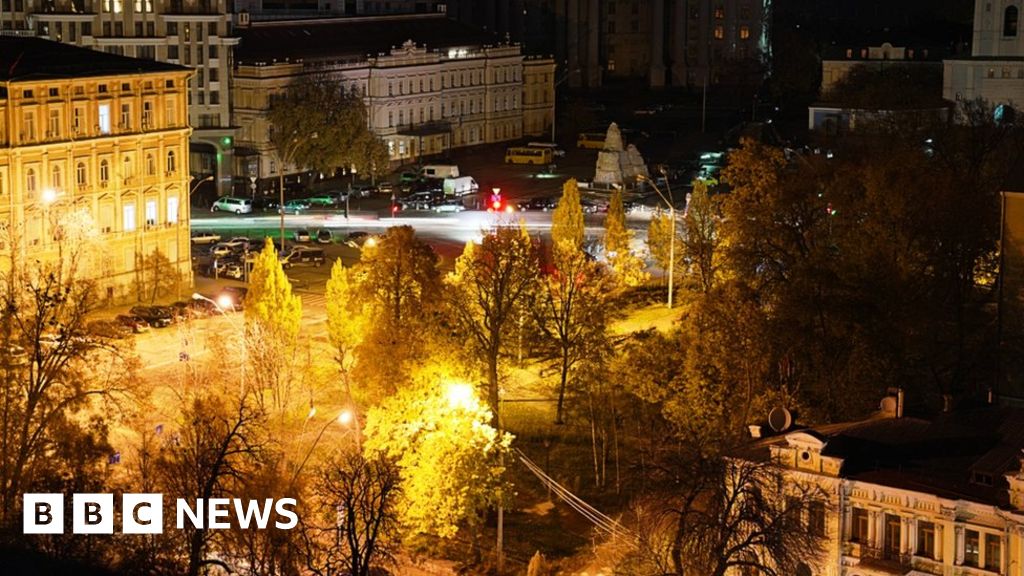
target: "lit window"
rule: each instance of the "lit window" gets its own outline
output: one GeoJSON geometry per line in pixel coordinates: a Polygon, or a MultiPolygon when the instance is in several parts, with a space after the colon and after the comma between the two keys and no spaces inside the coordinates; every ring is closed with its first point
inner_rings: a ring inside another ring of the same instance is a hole
{"type": "Polygon", "coordinates": [[[99,178],[102,184],[106,184],[109,179],[109,162],[105,159],[100,162],[99,174],[99,178]]]}
{"type": "Polygon", "coordinates": [[[126,232],[131,232],[136,230],[136,220],[135,205],[132,203],[128,203],[123,206],[123,224],[122,229],[126,232]]]}
{"type": "Polygon", "coordinates": [[[27,192],[31,194],[35,192],[37,186],[35,169],[30,168],[26,171],[25,182],[25,188],[27,192]]]}
{"type": "Polygon", "coordinates": [[[750,39],[750,30],[748,26],[742,25],[744,26],[740,26],[739,35],[740,39],[750,39]]]}
{"type": "Polygon", "coordinates": [[[173,196],[167,199],[167,219],[168,223],[178,223],[178,198],[173,196]]]}
{"type": "Polygon", "coordinates": [[[51,168],[51,187],[57,190],[61,190],[63,187],[62,171],[60,166],[55,164],[51,168]]]}
{"type": "Polygon", "coordinates": [[[966,530],[964,540],[964,564],[968,566],[978,567],[980,556],[980,537],[979,532],[972,530],[966,530]]]}
{"type": "Polygon", "coordinates": [[[166,165],[166,171],[169,173],[174,173],[176,170],[176,162],[175,151],[171,150],[167,152],[166,165]]]}
{"type": "Polygon", "coordinates": [[[714,38],[720,40],[724,39],[724,27],[720,25],[714,28],[714,38]]]}
{"type": "Polygon", "coordinates": [[[111,113],[109,104],[100,104],[98,107],[98,119],[100,132],[103,134],[109,134],[111,131],[111,113]]]}
{"type": "Polygon", "coordinates": [[[717,6],[714,10],[714,18],[718,20],[724,19],[725,17],[725,12],[724,7],[720,6],[717,6]]]}
{"type": "Polygon", "coordinates": [[[156,224],[158,216],[157,201],[155,200],[147,200],[145,206],[146,226],[148,227],[157,225],[156,224]]]}
{"type": "Polygon", "coordinates": [[[934,523],[925,521],[918,521],[917,544],[916,555],[931,559],[935,559],[935,527],[934,523]]]}
{"type": "Polygon", "coordinates": [[[81,186],[85,186],[87,181],[87,175],[86,166],[84,162],[78,162],[76,166],[76,181],[77,185],[81,186]]]}
{"type": "Polygon", "coordinates": [[[154,175],[156,172],[156,167],[154,155],[150,153],[147,153],[145,161],[145,166],[146,174],[150,176],[154,175]]]}

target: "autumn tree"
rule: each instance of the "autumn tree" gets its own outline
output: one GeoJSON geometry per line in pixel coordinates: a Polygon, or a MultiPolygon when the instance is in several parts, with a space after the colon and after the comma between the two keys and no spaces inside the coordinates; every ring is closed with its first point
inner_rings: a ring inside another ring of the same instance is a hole
{"type": "Polygon", "coordinates": [[[395,460],[401,475],[402,505],[403,523],[412,534],[425,533],[451,539],[464,524],[477,534],[485,509],[508,498],[508,488],[502,479],[503,471],[499,458],[508,452],[512,437],[491,427],[492,413],[478,398],[473,386],[465,383],[424,378],[404,387],[369,412],[366,424],[367,440],[365,446],[369,459],[382,456],[395,460]]]}
{"type": "Polygon", "coordinates": [[[351,383],[351,375],[356,357],[356,349],[363,342],[368,326],[366,303],[359,292],[357,271],[346,268],[338,258],[332,267],[330,279],[326,283],[326,308],[329,340],[336,354],[335,358],[340,370],[347,399],[350,403],[354,400],[351,383]]]}
{"type": "Polygon", "coordinates": [[[717,277],[717,270],[721,256],[718,249],[720,241],[717,226],[719,216],[716,204],[708,193],[706,181],[697,180],[690,195],[685,216],[685,240],[683,244],[685,258],[691,263],[691,271],[697,281],[700,291],[706,294],[710,292],[715,285],[717,277]]]}
{"type": "Polygon", "coordinates": [[[407,379],[410,363],[419,356],[430,332],[441,303],[441,277],[437,265],[437,257],[430,246],[415,236],[412,226],[392,227],[371,246],[365,247],[361,260],[352,272],[358,277],[357,297],[365,303],[367,318],[367,328],[357,353],[358,363],[355,369],[355,376],[367,390],[379,395],[393,392],[396,386],[407,379]]]}
{"type": "Polygon", "coordinates": [[[578,185],[575,179],[569,179],[564,183],[562,195],[552,215],[551,233],[553,246],[556,251],[567,252],[577,252],[582,250],[584,239],[584,218],[578,185]]]}
{"type": "Polygon", "coordinates": [[[621,189],[616,189],[612,195],[605,223],[604,248],[608,263],[617,281],[624,286],[636,286],[642,284],[646,279],[643,262],[632,250],[631,246],[632,232],[626,227],[625,211],[621,189]]]}
{"type": "Polygon", "coordinates": [[[682,246],[683,239],[678,229],[678,224],[674,225],[670,215],[660,208],[654,212],[648,225],[647,237],[646,241],[649,253],[660,268],[665,271],[666,279],[671,268],[672,258],[671,242],[674,234],[676,243],[675,257],[675,274],[679,275],[683,270],[682,264],[684,260],[682,246]]]}
{"type": "Polygon", "coordinates": [[[289,396],[287,373],[297,339],[302,314],[301,301],[298,295],[292,293],[291,283],[285,273],[272,243],[269,237],[258,255],[249,278],[249,288],[244,305],[246,325],[244,338],[248,353],[254,366],[254,381],[258,386],[257,391],[260,395],[269,390],[275,407],[282,409],[289,396]]]}
{"type": "Polygon", "coordinates": [[[536,285],[539,268],[537,249],[524,228],[502,226],[484,236],[480,245],[470,242],[456,262],[455,269],[447,278],[446,298],[450,317],[457,331],[468,341],[479,360],[486,366],[488,402],[493,412],[497,412],[499,404],[499,362],[508,334],[519,315],[526,312],[523,308],[536,285]]]}

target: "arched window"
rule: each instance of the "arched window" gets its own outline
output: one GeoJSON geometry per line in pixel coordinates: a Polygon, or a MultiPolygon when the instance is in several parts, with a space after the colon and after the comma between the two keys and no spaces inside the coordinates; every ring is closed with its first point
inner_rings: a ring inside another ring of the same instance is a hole
{"type": "Polygon", "coordinates": [[[123,165],[122,170],[122,176],[126,179],[130,178],[133,174],[131,158],[130,156],[124,156],[122,162],[123,165]]]}
{"type": "Polygon", "coordinates": [[[1017,7],[1011,5],[1006,8],[1004,12],[1003,35],[1005,37],[1016,37],[1017,35],[1019,12],[1017,7]]]}
{"type": "Polygon", "coordinates": [[[26,171],[25,182],[25,188],[27,192],[32,193],[36,191],[37,184],[36,179],[36,173],[34,169],[30,168],[26,171]]]}
{"type": "Polygon", "coordinates": [[[76,183],[80,186],[86,185],[87,178],[86,165],[82,162],[78,162],[76,166],[76,183]]]}
{"type": "Polygon", "coordinates": [[[166,161],[166,171],[169,173],[174,173],[176,170],[176,163],[175,152],[172,150],[168,151],[166,161]]]}
{"type": "Polygon", "coordinates": [[[146,174],[150,176],[155,175],[156,171],[155,159],[153,155],[148,153],[146,156],[145,164],[146,170],[146,174]]]}
{"type": "Polygon", "coordinates": [[[62,175],[62,171],[59,165],[53,165],[51,168],[51,185],[53,189],[59,190],[63,188],[62,175]]]}
{"type": "Polygon", "coordinates": [[[106,184],[109,180],[109,161],[105,159],[101,160],[99,170],[99,178],[101,183],[106,184]]]}

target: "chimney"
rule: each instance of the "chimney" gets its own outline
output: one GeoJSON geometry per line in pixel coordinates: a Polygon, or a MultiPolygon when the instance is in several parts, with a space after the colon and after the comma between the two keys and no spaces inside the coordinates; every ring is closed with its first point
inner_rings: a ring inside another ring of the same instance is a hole
{"type": "Polygon", "coordinates": [[[943,407],[942,411],[945,413],[951,412],[953,407],[953,399],[952,395],[947,393],[942,395],[943,403],[943,407]]]}

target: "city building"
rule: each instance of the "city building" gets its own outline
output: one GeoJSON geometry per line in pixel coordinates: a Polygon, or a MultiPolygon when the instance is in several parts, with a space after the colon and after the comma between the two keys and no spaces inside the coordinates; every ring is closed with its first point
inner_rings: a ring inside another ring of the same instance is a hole
{"type": "Polygon", "coordinates": [[[1002,400],[1011,399],[1016,402],[1024,402],[1024,179],[1017,173],[1004,187],[1001,200],[1001,219],[999,277],[998,291],[999,301],[998,331],[999,345],[999,360],[996,390],[1002,400]]]}
{"type": "Polygon", "coordinates": [[[938,96],[942,75],[942,49],[934,47],[916,47],[894,46],[887,41],[877,45],[841,48],[833,47],[827,51],[822,61],[821,100],[809,107],[808,129],[833,134],[854,131],[861,125],[896,119],[897,115],[918,123],[937,121],[942,122],[948,118],[948,108],[938,96]],[[854,70],[872,71],[882,74],[898,74],[908,80],[903,86],[919,88],[925,93],[905,96],[903,108],[897,109],[880,102],[878,106],[868,106],[862,101],[851,103],[846,99],[848,95],[835,92],[836,86],[854,70]]]}
{"type": "Polygon", "coordinates": [[[956,102],[982,99],[996,110],[997,117],[1001,116],[1000,106],[1016,109],[1024,107],[1024,40],[1020,28],[1021,11],[1024,6],[1019,0],[976,0],[974,8],[973,29],[973,38],[970,57],[944,60],[943,89],[943,98],[956,102]]]}
{"type": "Polygon", "coordinates": [[[554,53],[570,87],[597,87],[611,81],[644,78],[651,87],[701,87],[704,83],[717,84],[723,81],[758,84],[764,71],[762,61],[768,54],[768,30],[766,26],[771,6],[770,0],[498,0],[492,2],[478,2],[474,0],[448,0],[445,9],[450,17],[485,27],[522,44],[526,53],[554,53]]]}
{"type": "Polygon", "coordinates": [[[801,520],[826,538],[824,553],[816,562],[809,558],[804,575],[827,576],[1022,575],[1024,567],[1024,411],[992,404],[954,409],[947,397],[947,411],[929,419],[904,415],[902,391],[883,400],[883,410],[866,420],[795,430],[757,441],[743,457],[749,460],[771,461],[780,466],[787,485],[809,488],[819,496],[800,510],[801,520]]]}
{"type": "Polygon", "coordinates": [[[404,14],[439,12],[445,12],[445,2],[441,0],[235,0],[234,7],[236,13],[246,12],[252,20],[272,20],[291,19],[308,17],[404,14]]]}
{"type": "Polygon", "coordinates": [[[232,8],[229,0],[55,0],[47,2],[0,0],[0,32],[15,30],[66,43],[115,54],[188,66],[196,69],[188,88],[189,124],[193,127],[191,152],[193,172],[197,175],[214,175],[222,191],[228,190],[232,181],[234,131],[232,127],[229,91],[233,48],[238,40],[232,36],[232,8]]]}
{"type": "Polygon", "coordinates": [[[299,167],[277,165],[269,139],[269,124],[266,117],[270,96],[307,74],[331,78],[362,97],[368,112],[371,130],[386,142],[394,165],[461,147],[549,134],[553,117],[554,95],[554,61],[549,58],[524,56],[518,45],[498,40],[492,34],[437,14],[366,17],[279,22],[254,22],[237,30],[242,42],[236,52],[237,61],[233,90],[239,147],[250,150],[243,172],[260,180],[277,177],[281,169],[293,174],[299,167]]]}
{"type": "Polygon", "coordinates": [[[66,217],[82,214],[101,251],[92,268],[84,273],[98,280],[101,295],[109,304],[139,299],[157,274],[162,282],[175,277],[179,290],[191,285],[189,218],[189,168],[188,81],[193,72],[184,67],[89,50],[38,38],[0,36],[0,220],[5,230],[3,251],[21,261],[55,259],[64,247],[58,240],[66,217]]]}

